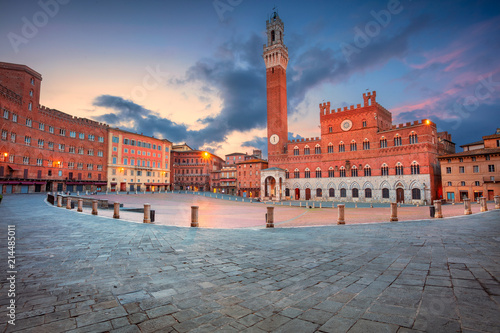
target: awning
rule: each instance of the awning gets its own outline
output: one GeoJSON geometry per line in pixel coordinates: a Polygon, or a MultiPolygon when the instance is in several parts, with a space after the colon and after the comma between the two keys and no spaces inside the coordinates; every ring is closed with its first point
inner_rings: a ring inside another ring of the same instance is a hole
{"type": "Polygon", "coordinates": [[[22,181],[21,184],[24,185],[33,185],[34,183],[35,182],[30,182],[22,181]]]}
{"type": "Polygon", "coordinates": [[[35,185],[43,185],[47,183],[45,182],[40,182],[42,181],[38,182],[34,182],[35,185]]]}
{"type": "Polygon", "coordinates": [[[14,171],[19,171],[22,170],[16,167],[16,166],[8,165],[9,168],[14,171]]]}
{"type": "Polygon", "coordinates": [[[95,182],[94,185],[101,185],[99,186],[107,185],[107,183],[105,182],[95,182]]]}
{"type": "Polygon", "coordinates": [[[111,182],[110,185],[117,185],[117,183],[115,182],[111,182]]]}

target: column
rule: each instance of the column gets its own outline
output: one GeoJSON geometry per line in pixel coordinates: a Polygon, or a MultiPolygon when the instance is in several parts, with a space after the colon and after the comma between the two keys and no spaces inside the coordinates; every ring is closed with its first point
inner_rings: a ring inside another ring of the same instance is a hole
{"type": "Polygon", "coordinates": [[[344,204],[338,204],[338,219],[337,224],[341,225],[345,224],[344,214],[344,210],[345,206],[344,204]]]}
{"type": "Polygon", "coordinates": [[[472,214],[471,207],[470,199],[469,198],[465,198],[463,199],[464,205],[464,215],[468,215],[472,214]]]}
{"type": "Polygon", "coordinates": [[[98,215],[98,200],[92,200],[92,215],[98,215]]]}
{"type": "Polygon", "coordinates": [[[78,206],[77,211],[79,212],[83,212],[83,199],[78,199],[78,206]]]}
{"type": "Polygon", "coordinates": [[[113,218],[118,219],[120,218],[119,211],[120,207],[120,203],[116,202],[114,204],[114,211],[113,218]]]}
{"type": "Polygon", "coordinates": [[[274,207],[267,207],[267,213],[266,228],[274,228],[274,207]]]}
{"type": "Polygon", "coordinates": [[[480,210],[481,212],[485,212],[488,211],[486,198],[485,197],[481,197],[480,200],[481,207],[480,210]]]}
{"type": "Polygon", "coordinates": [[[144,206],[144,216],[143,223],[151,223],[150,216],[150,211],[151,205],[149,203],[145,203],[144,206]]]}
{"type": "Polygon", "coordinates": [[[397,203],[393,202],[391,202],[391,213],[390,222],[394,222],[398,221],[397,212],[397,203]]]}
{"type": "Polygon", "coordinates": [[[67,202],[66,209],[71,209],[71,198],[69,197],[67,197],[67,202]]]}
{"type": "Polygon", "coordinates": [[[191,227],[199,227],[198,216],[199,207],[197,206],[191,206],[191,227]]]}
{"type": "Polygon", "coordinates": [[[62,207],[62,196],[58,195],[57,198],[57,207],[62,207]]]}
{"type": "Polygon", "coordinates": [[[435,218],[443,218],[442,211],[441,200],[435,200],[434,202],[435,210],[436,210],[435,214],[435,218]]]}

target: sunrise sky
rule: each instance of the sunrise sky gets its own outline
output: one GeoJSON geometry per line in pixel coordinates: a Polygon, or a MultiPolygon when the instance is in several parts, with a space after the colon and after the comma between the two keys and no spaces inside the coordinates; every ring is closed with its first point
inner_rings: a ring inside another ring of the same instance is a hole
{"type": "Polygon", "coordinates": [[[288,118],[290,135],[305,137],[319,136],[319,103],[330,101],[333,108],[362,103],[362,93],[376,89],[378,102],[393,113],[394,123],[430,118],[437,123],[439,130],[450,132],[457,146],[479,140],[484,135],[492,134],[500,124],[500,3],[496,1],[328,1],[194,0],[174,1],[26,0],[2,2],[0,6],[0,61],[24,64],[43,74],[41,104],[70,114],[106,122],[111,125],[209,150],[221,156],[234,152],[251,152],[253,147],[266,150],[266,106],[265,67],[261,55],[265,38],[265,24],[275,5],[285,25],[285,43],[289,49],[288,84],[288,118]]]}

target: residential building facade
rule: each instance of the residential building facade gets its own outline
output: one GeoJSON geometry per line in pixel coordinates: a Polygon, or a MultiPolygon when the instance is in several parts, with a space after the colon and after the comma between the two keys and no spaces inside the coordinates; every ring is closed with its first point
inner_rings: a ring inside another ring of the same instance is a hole
{"type": "Polygon", "coordinates": [[[500,129],[497,129],[496,133],[492,135],[484,136],[482,141],[476,142],[461,146],[464,151],[459,153],[440,156],[442,178],[444,198],[450,202],[454,202],[463,201],[464,197],[475,201],[479,198],[484,197],[492,201],[495,195],[500,195],[500,129]]]}
{"type": "Polygon", "coordinates": [[[237,195],[237,165],[229,165],[227,166],[223,166],[220,173],[220,189],[221,193],[231,195],[237,195]]]}
{"type": "Polygon", "coordinates": [[[0,128],[1,132],[0,149],[0,193],[26,193],[52,191],[102,191],[106,190],[107,125],[91,120],[72,116],[63,112],[40,105],[40,93],[42,77],[39,73],[24,65],[0,63],[0,128]]]}
{"type": "Polygon", "coordinates": [[[241,162],[237,163],[237,192],[239,196],[252,198],[256,198],[260,197],[260,186],[261,170],[268,168],[268,162],[264,160],[260,159],[251,159],[241,162]]]}
{"type": "Polygon", "coordinates": [[[377,102],[375,91],[363,94],[363,104],[343,108],[331,109],[330,102],[319,104],[320,137],[288,141],[286,74],[288,62],[288,50],[283,41],[284,24],[275,12],[266,24],[267,32],[267,43],[264,47],[263,56],[266,67],[268,152],[269,170],[262,170],[260,198],[303,200],[315,199],[320,200],[383,202],[412,202],[427,203],[442,197],[441,172],[437,156],[456,152],[450,135],[446,132],[438,133],[436,125],[429,120],[415,121],[397,125],[392,125],[392,114],[377,102]]]}
{"type": "Polygon", "coordinates": [[[155,138],[110,127],[108,135],[109,146],[108,151],[108,173],[107,178],[109,191],[125,191],[129,192],[140,191],[154,192],[167,190],[171,190],[170,175],[171,171],[170,166],[172,144],[169,140],[155,138]]]}
{"type": "Polygon", "coordinates": [[[224,164],[224,160],[218,156],[205,151],[195,150],[186,145],[175,146],[172,152],[172,182],[174,190],[206,191],[210,191],[211,185],[211,172],[221,169],[224,164]]]}

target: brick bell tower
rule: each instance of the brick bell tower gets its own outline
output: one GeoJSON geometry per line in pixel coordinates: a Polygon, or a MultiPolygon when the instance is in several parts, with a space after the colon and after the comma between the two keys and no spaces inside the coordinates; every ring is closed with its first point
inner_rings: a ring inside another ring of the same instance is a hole
{"type": "Polygon", "coordinates": [[[267,97],[267,127],[268,149],[268,156],[269,162],[275,161],[285,154],[288,140],[287,115],[287,98],[286,75],[286,70],[288,62],[288,51],[283,42],[284,30],[284,24],[275,11],[266,23],[267,35],[267,45],[264,44],[263,56],[266,67],[267,97]]]}

